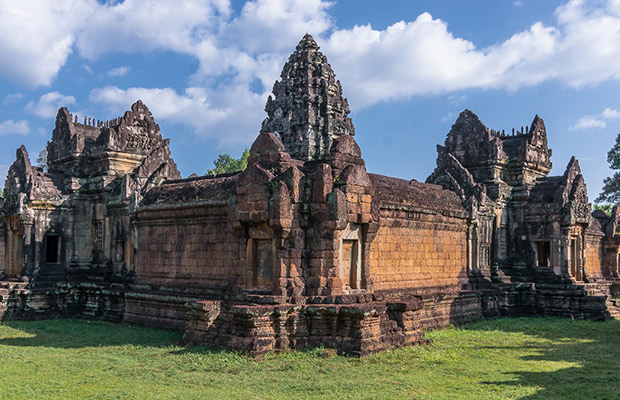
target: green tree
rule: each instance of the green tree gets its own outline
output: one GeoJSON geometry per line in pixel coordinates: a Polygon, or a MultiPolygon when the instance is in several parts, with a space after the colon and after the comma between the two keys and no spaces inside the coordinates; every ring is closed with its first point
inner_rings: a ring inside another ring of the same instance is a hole
{"type": "Polygon", "coordinates": [[[47,162],[47,158],[48,154],[47,151],[47,146],[45,146],[39,153],[36,159],[36,161],[37,165],[45,170],[47,170],[48,167],[47,162]]]}
{"type": "Polygon", "coordinates": [[[613,205],[608,203],[604,203],[606,204],[594,204],[594,209],[596,210],[600,210],[604,212],[608,215],[611,216],[613,205]]]}
{"type": "Polygon", "coordinates": [[[215,175],[245,170],[247,166],[247,161],[250,154],[249,149],[246,148],[238,159],[231,157],[228,153],[220,154],[214,162],[215,168],[206,170],[209,175],[215,175]]]}
{"type": "Polygon", "coordinates": [[[603,182],[603,187],[602,191],[595,201],[597,203],[608,202],[606,203],[616,204],[620,203],[620,132],[617,137],[614,145],[607,154],[607,161],[611,169],[615,171],[613,176],[605,178],[603,182]]]}

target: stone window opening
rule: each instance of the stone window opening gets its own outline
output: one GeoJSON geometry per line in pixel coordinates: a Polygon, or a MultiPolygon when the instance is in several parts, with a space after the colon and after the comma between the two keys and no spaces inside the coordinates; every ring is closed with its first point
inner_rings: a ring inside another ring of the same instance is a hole
{"type": "Polygon", "coordinates": [[[550,260],[551,252],[551,245],[550,241],[536,241],[537,266],[543,267],[547,267],[551,266],[550,260]]]}
{"type": "Polygon", "coordinates": [[[45,238],[45,262],[48,264],[55,264],[60,263],[60,235],[54,234],[47,234],[45,238]]]}

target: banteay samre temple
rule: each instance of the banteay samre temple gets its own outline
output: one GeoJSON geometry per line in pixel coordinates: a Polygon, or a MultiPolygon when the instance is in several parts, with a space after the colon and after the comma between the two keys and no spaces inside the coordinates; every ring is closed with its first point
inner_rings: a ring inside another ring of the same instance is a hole
{"type": "Polygon", "coordinates": [[[0,316],[5,320],[63,317],[100,318],[184,332],[183,343],[215,346],[255,353],[318,346],[334,347],[342,354],[361,355],[425,341],[422,331],[483,318],[519,316],[553,316],[605,320],[620,315],[618,263],[620,256],[620,208],[614,208],[611,217],[601,211],[591,212],[586,186],[577,159],[570,159],[562,176],[548,176],[552,166],[544,120],[535,115],[530,127],[510,134],[488,128],[468,109],[461,113],[437,151],[437,167],[424,183],[368,173],[339,80],[312,37],[306,34],[291,55],[266,105],[267,116],[251,148],[247,169],[235,173],[182,179],[160,130],[147,106],[138,100],[122,117],[103,122],[89,118],[80,122],[65,108],[60,108],[47,149],[47,170],[32,165],[25,147],[19,148],[5,183],[0,240],[0,316]]]}

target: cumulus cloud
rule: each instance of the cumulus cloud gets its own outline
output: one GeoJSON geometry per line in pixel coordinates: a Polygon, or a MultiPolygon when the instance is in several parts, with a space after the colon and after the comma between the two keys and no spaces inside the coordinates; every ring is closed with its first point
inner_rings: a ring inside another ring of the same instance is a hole
{"type": "Polygon", "coordinates": [[[17,134],[18,135],[26,135],[30,133],[30,129],[29,122],[24,120],[14,121],[12,120],[8,120],[0,123],[0,136],[17,134]]]}
{"type": "Polygon", "coordinates": [[[574,0],[556,9],[557,22],[556,26],[547,26],[540,22],[534,23],[529,29],[515,34],[505,42],[485,48],[477,48],[473,42],[453,36],[446,22],[424,13],[411,22],[398,22],[382,30],[377,30],[368,25],[335,31],[329,38],[324,47],[336,71],[346,71],[340,76],[353,106],[362,107],[384,100],[399,99],[422,94],[444,93],[469,88],[500,88],[513,90],[551,80],[557,80],[576,87],[595,84],[612,79],[620,79],[620,48],[620,14],[616,0],[594,3],[574,0]]]}
{"type": "Polygon", "coordinates": [[[156,1],[126,0],[121,2],[112,2],[98,6],[96,12],[92,14],[78,36],[76,44],[81,54],[87,58],[94,59],[111,52],[123,52],[128,53],[167,50],[192,54],[195,44],[212,34],[231,12],[229,0],[160,0],[156,1]]]}
{"type": "Polygon", "coordinates": [[[572,130],[601,129],[606,127],[608,122],[612,120],[620,119],[620,111],[611,108],[607,108],[600,113],[593,115],[587,115],[582,117],[578,120],[576,124],[568,129],[572,130]]]}
{"type": "Polygon", "coordinates": [[[274,52],[281,51],[288,52],[305,33],[310,32],[317,37],[333,26],[334,20],[326,13],[332,3],[320,0],[257,0],[245,2],[239,17],[232,20],[220,34],[228,41],[232,39],[241,49],[251,54],[259,52],[274,52]]]}
{"type": "MultiPolygon", "coordinates": [[[[254,134],[260,125],[263,102],[287,57],[304,33],[309,32],[315,36],[342,81],[345,94],[355,110],[384,101],[405,99],[412,96],[456,92],[473,88],[513,90],[551,80],[576,87],[620,79],[620,0],[570,1],[556,8],[554,24],[535,23],[501,43],[481,48],[472,41],[453,35],[447,22],[424,12],[412,20],[397,22],[381,30],[368,24],[340,30],[330,12],[331,2],[323,0],[247,0],[238,13],[233,12],[230,0],[152,0],[147,2],[136,0],[115,1],[75,0],[64,2],[24,0],[19,2],[0,2],[0,76],[33,86],[49,85],[72,52],[88,60],[95,60],[114,53],[146,53],[154,51],[171,51],[193,57],[199,62],[184,91],[167,88],[101,88],[91,92],[91,101],[112,107],[126,107],[138,97],[148,97],[159,118],[190,126],[201,136],[222,135],[224,142],[254,134]]],[[[73,104],[71,97],[44,111],[45,102],[29,103],[29,110],[40,116],[51,117],[58,105],[73,104]]],[[[602,116],[582,120],[582,126],[601,126],[602,116]]],[[[109,76],[121,76],[129,70],[119,67],[108,71],[109,76]]]]}
{"type": "Polygon", "coordinates": [[[0,2],[0,64],[0,76],[30,87],[49,85],[60,69],[65,63],[72,49],[76,34],[82,25],[84,16],[89,16],[97,2],[93,0],[52,1],[22,0],[0,2]]]}
{"type": "Polygon", "coordinates": [[[67,106],[75,104],[75,98],[72,96],[66,96],[56,91],[50,92],[42,95],[37,102],[31,101],[26,106],[26,110],[31,113],[41,118],[52,118],[56,115],[57,111],[60,107],[67,106]]]}
{"type": "Polygon", "coordinates": [[[246,143],[257,135],[260,128],[259,122],[262,117],[262,107],[265,100],[264,96],[253,93],[246,88],[239,87],[235,90],[216,91],[195,87],[188,88],[181,94],[171,88],[147,88],[135,87],[123,89],[113,86],[109,86],[92,90],[89,97],[92,102],[105,105],[110,112],[120,114],[131,104],[139,99],[143,101],[158,120],[191,127],[198,137],[218,138],[222,146],[232,146],[242,143],[246,143]]]}
{"type": "Polygon", "coordinates": [[[127,75],[131,70],[131,67],[127,66],[120,66],[122,67],[113,68],[107,71],[107,75],[114,77],[119,77],[127,75]]]}

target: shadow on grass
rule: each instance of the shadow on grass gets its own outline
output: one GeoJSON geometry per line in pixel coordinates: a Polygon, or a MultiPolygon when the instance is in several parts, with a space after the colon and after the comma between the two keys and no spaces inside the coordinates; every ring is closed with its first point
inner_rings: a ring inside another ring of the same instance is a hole
{"type": "MultiPolygon", "coordinates": [[[[247,357],[257,360],[261,360],[268,356],[252,356],[251,354],[238,351],[233,351],[219,347],[201,346],[186,346],[178,345],[183,333],[120,323],[114,323],[97,320],[71,319],[51,319],[36,321],[20,321],[0,322],[0,346],[29,347],[43,347],[69,349],[92,347],[121,346],[127,345],[141,347],[170,347],[170,353],[175,355],[194,354],[209,355],[225,353],[236,356],[247,357]]],[[[298,350],[299,354],[314,353],[319,353],[323,356],[331,351],[320,347],[298,350]]]]}
{"type": "Polygon", "coordinates": [[[172,346],[180,338],[181,334],[177,332],[147,328],[123,324],[109,323],[96,320],[64,319],[52,319],[50,320],[19,322],[1,322],[0,327],[0,345],[9,346],[66,348],[64,349],[91,347],[116,346],[126,345],[156,347],[172,346]]]}
{"type": "Polygon", "coordinates": [[[575,364],[552,372],[512,371],[506,381],[486,382],[495,385],[514,385],[540,388],[535,394],[520,399],[575,399],[620,399],[620,321],[616,320],[601,322],[539,318],[519,318],[492,321],[491,325],[487,323],[475,323],[462,328],[466,330],[517,332],[546,340],[538,340],[527,346],[530,350],[535,350],[538,354],[520,357],[524,360],[532,361],[561,362],[575,364]]]}

